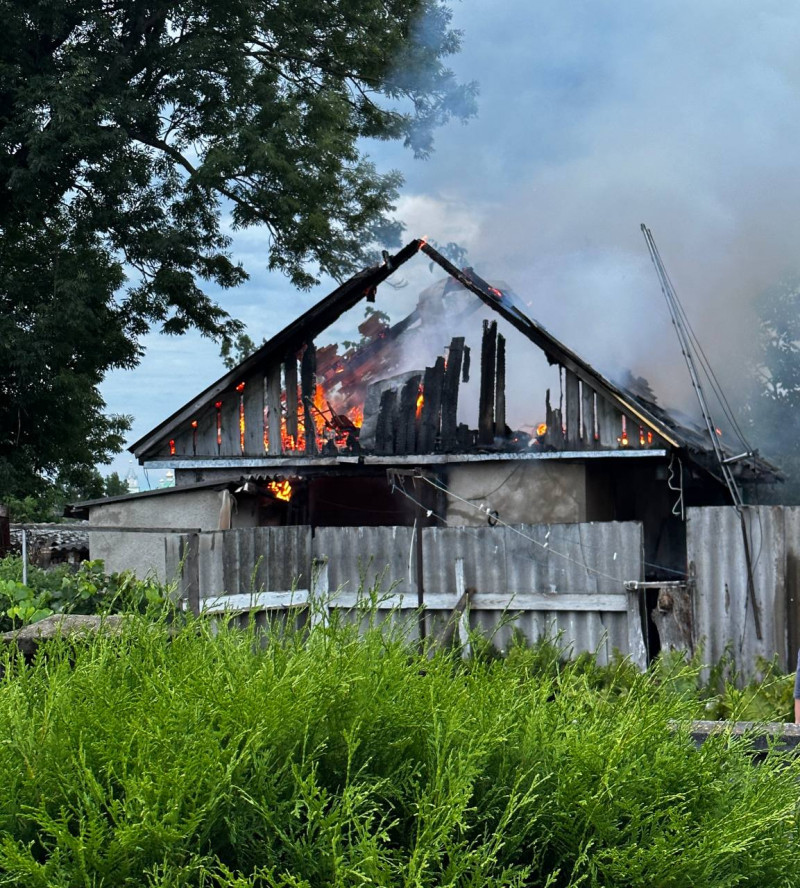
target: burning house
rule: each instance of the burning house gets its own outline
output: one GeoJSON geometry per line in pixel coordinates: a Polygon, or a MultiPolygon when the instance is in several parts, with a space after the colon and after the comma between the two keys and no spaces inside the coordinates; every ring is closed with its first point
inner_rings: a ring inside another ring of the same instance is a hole
{"type": "MultiPolygon", "coordinates": [[[[380,264],[356,274],[131,447],[145,468],[174,468],[177,493],[189,498],[195,489],[209,514],[193,515],[186,504],[180,524],[199,527],[305,525],[314,527],[437,524],[459,525],[572,523],[634,520],[644,524],[645,561],[652,578],[686,567],[683,511],[687,506],[726,504],[727,491],[718,474],[709,435],[680,421],[658,406],[645,381],[632,379],[624,386],[610,381],[528,316],[512,291],[486,282],[471,269],[458,269],[423,240],[415,240],[380,264]],[[447,273],[439,283],[424,290],[411,314],[394,324],[373,308],[380,286],[420,254],[447,273]],[[368,309],[357,343],[329,343],[329,327],[363,301],[368,309]],[[208,511],[208,490],[223,491],[222,518],[208,511]]],[[[134,496],[74,508],[102,525],[113,507],[118,524],[133,523],[124,510],[142,498],[134,496]]],[[[739,481],[769,476],[772,467],[752,458],[733,464],[739,481]]]]}

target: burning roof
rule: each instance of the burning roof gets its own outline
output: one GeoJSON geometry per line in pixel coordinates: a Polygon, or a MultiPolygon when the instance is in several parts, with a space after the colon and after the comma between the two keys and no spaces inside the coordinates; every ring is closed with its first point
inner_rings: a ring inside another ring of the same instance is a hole
{"type": "MultiPolygon", "coordinates": [[[[711,446],[702,433],[682,424],[656,404],[647,384],[626,388],[612,383],[528,316],[512,292],[491,285],[470,269],[458,269],[424,240],[414,240],[394,255],[352,277],[130,448],[141,462],[160,461],[251,466],[285,465],[287,461],[484,453],[665,455],[668,450],[683,450],[710,471],[711,446]],[[393,325],[377,311],[360,324],[361,341],[341,350],[337,344],[317,347],[315,339],[360,300],[375,301],[377,287],[420,251],[447,273],[444,284],[421,297],[414,311],[393,325]],[[559,401],[551,403],[550,389],[525,426],[510,427],[506,407],[506,337],[497,326],[500,319],[538,348],[556,373],[559,401]],[[459,401],[472,374],[479,386],[470,421],[460,422],[459,401]],[[405,358],[411,351],[418,359],[410,366],[405,358]]],[[[775,470],[762,460],[749,460],[752,471],[775,475],[775,470]]]]}

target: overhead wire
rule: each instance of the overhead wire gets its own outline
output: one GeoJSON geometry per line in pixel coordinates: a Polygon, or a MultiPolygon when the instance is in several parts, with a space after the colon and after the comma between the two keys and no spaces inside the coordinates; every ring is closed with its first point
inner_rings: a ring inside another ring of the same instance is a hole
{"type": "Polygon", "coordinates": [[[525,533],[518,528],[502,520],[496,510],[484,508],[438,484],[428,477],[420,476],[422,480],[441,492],[452,498],[489,517],[494,517],[494,523],[507,529],[525,539],[549,553],[575,564],[587,571],[611,580],[616,583],[623,583],[627,580],[590,566],[586,563],[554,549],[549,544],[550,530],[546,531],[544,543],[525,533]]]}

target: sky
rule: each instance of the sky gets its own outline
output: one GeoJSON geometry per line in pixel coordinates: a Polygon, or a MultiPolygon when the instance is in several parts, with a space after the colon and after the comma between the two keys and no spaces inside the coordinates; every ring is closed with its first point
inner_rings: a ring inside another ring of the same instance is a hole
{"type": "MultiPolygon", "coordinates": [[[[368,146],[379,169],[399,169],[406,178],[396,213],[406,224],[408,240],[425,235],[440,243],[459,242],[479,275],[512,288],[528,306],[528,313],[573,349],[612,377],[626,367],[648,378],[662,405],[691,406],[688,378],[639,226],[650,227],[689,318],[725,388],[737,392],[754,342],[753,302],[758,293],[798,265],[796,245],[800,195],[800,8],[781,1],[664,0],[656,4],[617,0],[507,0],[453,3],[454,26],[463,30],[463,50],[449,62],[459,79],[479,82],[478,115],[466,124],[452,123],[439,131],[433,157],[419,162],[398,144],[368,146]]],[[[112,372],[101,387],[109,412],[134,415],[131,444],[223,373],[217,345],[194,334],[178,338],[152,334],[145,339],[146,354],[138,369],[112,372]]],[[[308,293],[295,292],[285,280],[266,271],[266,239],[261,231],[235,232],[232,252],[250,272],[250,281],[236,290],[216,294],[227,311],[244,322],[252,339],[268,338],[333,288],[330,280],[308,293]]],[[[377,305],[397,321],[412,307],[417,287],[434,281],[421,259],[405,290],[380,289],[377,305]]],[[[128,472],[132,457],[127,451],[102,471],[128,472]]],[[[158,481],[152,472],[140,482],[144,488],[158,481]]]]}

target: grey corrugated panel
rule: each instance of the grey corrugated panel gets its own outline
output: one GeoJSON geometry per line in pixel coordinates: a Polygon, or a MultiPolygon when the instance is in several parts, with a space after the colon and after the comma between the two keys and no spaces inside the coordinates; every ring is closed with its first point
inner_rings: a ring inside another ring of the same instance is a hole
{"type": "Polygon", "coordinates": [[[512,591],[527,589],[552,590],[560,594],[620,592],[626,580],[640,580],[642,567],[642,529],[638,522],[597,522],[591,523],[566,525],[520,525],[516,527],[524,536],[514,532],[511,528],[505,529],[507,588],[512,591]],[[525,537],[531,537],[537,542],[532,542],[525,537]]]}
{"type": "Polygon", "coordinates": [[[366,593],[369,589],[377,586],[382,593],[404,594],[416,600],[415,559],[412,527],[379,527],[318,528],[313,539],[313,555],[317,558],[324,557],[328,559],[328,584],[331,592],[341,588],[354,592],[361,589],[366,593]]]}
{"type": "Polygon", "coordinates": [[[786,555],[784,509],[780,507],[746,507],[746,518],[751,535],[755,587],[763,638],[756,638],[755,623],[748,592],[747,568],[739,518],[734,507],[706,507],[687,509],[687,557],[696,579],[693,601],[694,620],[693,633],[695,644],[702,643],[704,647],[704,662],[715,664],[729,646],[739,669],[750,674],[755,670],[759,656],[770,660],[777,652],[782,668],[787,667],[785,577],[786,555]]]}
{"type": "Polygon", "coordinates": [[[244,594],[255,591],[286,591],[297,585],[308,588],[311,581],[310,529],[305,526],[267,528],[242,528],[225,531],[199,533],[200,551],[199,577],[201,597],[216,597],[227,594],[244,594]]]}
{"type": "Polygon", "coordinates": [[[503,528],[455,527],[451,528],[427,528],[424,533],[423,567],[424,585],[426,592],[456,593],[456,581],[455,566],[458,559],[463,563],[465,586],[482,591],[504,591],[508,588],[505,573],[505,561],[506,533],[503,528]]]}
{"type": "MultiPolygon", "coordinates": [[[[545,635],[555,637],[574,652],[596,650],[604,663],[615,648],[639,658],[638,648],[631,649],[630,613],[585,611],[576,602],[587,595],[621,593],[623,580],[641,577],[641,528],[639,524],[601,523],[581,526],[519,526],[520,532],[539,541],[539,546],[508,528],[430,528],[423,531],[425,595],[447,595],[455,605],[460,590],[456,578],[457,565],[463,574],[463,587],[508,597],[508,610],[470,610],[471,625],[494,639],[499,648],[507,647],[515,624],[531,642],[545,635]],[[531,592],[558,596],[562,610],[518,613],[514,597],[531,592]],[[563,609],[566,599],[575,596],[576,610],[563,609]]],[[[338,589],[364,592],[379,583],[381,593],[405,596],[405,604],[416,605],[416,550],[412,527],[319,528],[313,540],[307,527],[242,529],[200,534],[200,584],[203,597],[259,591],[284,591],[296,584],[309,589],[312,558],[327,557],[327,581],[331,595],[338,589]]],[[[418,624],[414,611],[393,612],[384,607],[378,616],[404,628],[410,638],[417,638],[418,624]]],[[[442,632],[451,616],[452,608],[427,611],[428,633],[442,632]]]]}
{"type": "Polygon", "coordinates": [[[254,530],[254,549],[257,559],[261,558],[256,575],[256,587],[265,591],[288,590],[295,587],[311,588],[312,556],[312,541],[310,528],[306,526],[293,526],[289,527],[258,528],[254,530]]]}
{"type": "Polygon", "coordinates": [[[784,521],[786,556],[785,575],[786,589],[787,670],[794,670],[797,662],[797,652],[800,645],[800,507],[785,508],[784,515],[784,521]]]}
{"type": "MultiPolygon", "coordinates": [[[[543,636],[560,637],[560,643],[574,651],[597,651],[602,662],[606,662],[614,648],[642,663],[643,645],[638,638],[641,634],[635,607],[628,613],[572,612],[521,612],[512,624],[507,624],[511,615],[520,613],[514,608],[514,595],[529,591],[552,592],[560,596],[621,592],[625,580],[639,580],[642,576],[642,529],[639,523],[610,522],[576,525],[520,525],[515,527],[441,528],[427,530],[425,534],[424,564],[425,590],[456,594],[456,562],[462,560],[465,586],[481,591],[505,591],[509,598],[508,612],[471,610],[470,625],[493,637],[497,647],[506,648],[515,625],[531,642],[543,636]],[[634,619],[633,636],[637,642],[634,646],[629,622],[634,619]]],[[[446,622],[448,614],[431,615],[433,623],[446,622]]]]}

